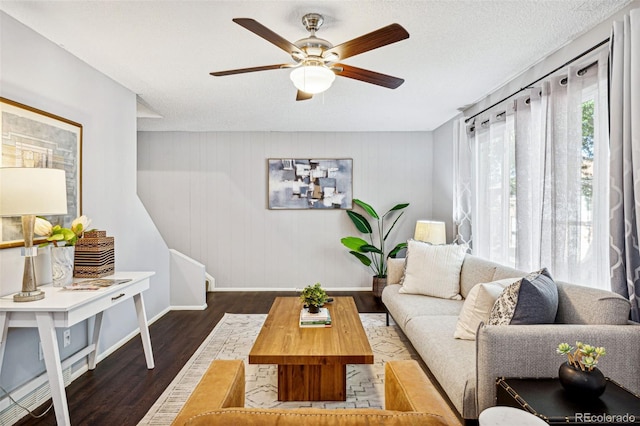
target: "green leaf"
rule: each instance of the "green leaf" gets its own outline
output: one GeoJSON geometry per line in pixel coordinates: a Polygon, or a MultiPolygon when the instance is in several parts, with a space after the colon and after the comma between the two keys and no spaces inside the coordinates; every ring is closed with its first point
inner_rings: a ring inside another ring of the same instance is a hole
{"type": "Polygon", "coordinates": [[[354,199],[353,202],[359,206],[369,214],[369,216],[370,216],[375,219],[379,219],[379,217],[377,213],[373,207],[366,203],[358,199],[354,199]]]}
{"type": "Polygon", "coordinates": [[[401,203],[403,204],[398,204],[389,210],[390,212],[393,211],[400,210],[405,208],[409,206],[409,203],[401,203]]]}
{"type": "Polygon", "coordinates": [[[65,241],[68,241],[76,237],[75,233],[70,230],[66,228],[62,228],[61,231],[65,241]]]}
{"type": "Polygon", "coordinates": [[[387,238],[395,226],[398,221],[402,216],[404,213],[403,211],[394,221],[390,228],[389,228],[387,232],[384,236],[383,241],[386,241],[387,238]]]}
{"type": "Polygon", "coordinates": [[[360,252],[361,251],[361,247],[368,245],[368,242],[358,237],[345,237],[341,239],[341,243],[346,247],[351,250],[356,250],[354,251],[360,252]]]}
{"type": "Polygon", "coordinates": [[[360,253],[354,251],[350,251],[350,253],[360,260],[365,266],[370,266],[371,264],[371,259],[368,257],[360,253]]]}
{"type": "Polygon", "coordinates": [[[395,257],[399,252],[407,247],[407,243],[405,241],[404,243],[400,243],[396,245],[394,249],[390,251],[388,257],[395,258],[395,257]]]}
{"type": "Polygon", "coordinates": [[[368,244],[361,246],[359,251],[362,252],[371,252],[379,254],[384,254],[380,249],[372,245],[368,244]]]}
{"type": "Polygon", "coordinates": [[[366,234],[370,234],[373,232],[372,228],[367,220],[361,214],[348,210],[346,212],[358,230],[359,231],[366,234]]]}
{"type": "Polygon", "coordinates": [[[54,234],[47,238],[48,241],[62,241],[64,238],[63,234],[59,233],[55,234],[54,234]]]}

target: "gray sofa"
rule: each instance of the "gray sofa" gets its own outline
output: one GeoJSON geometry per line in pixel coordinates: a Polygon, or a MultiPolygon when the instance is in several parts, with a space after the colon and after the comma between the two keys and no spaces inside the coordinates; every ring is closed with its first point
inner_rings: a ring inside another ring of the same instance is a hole
{"type": "MultiPolygon", "coordinates": [[[[462,417],[466,419],[476,419],[481,411],[495,404],[496,393],[495,382],[497,377],[557,377],[559,365],[567,359],[554,351],[559,343],[566,342],[572,345],[579,341],[606,348],[607,355],[600,360],[599,367],[604,374],[636,393],[640,393],[640,325],[628,321],[630,308],[628,300],[611,292],[561,282],[557,282],[559,304],[555,324],[490,326],[481,323],[477,331],[476,340],[460,340],[453,337],[459,313],[465,300],[442,299],[421,295],[399,293],[400,282],[404,269],[404,259],[388,259],[388,283],[382,294],[382,299],[389,313],[405,334],[462,417]]],[[[465,299],[474,285],[506,278],[518,278],[528,274],[470,255],[465,255],[460,274],[460,293],[465,299]]]]}

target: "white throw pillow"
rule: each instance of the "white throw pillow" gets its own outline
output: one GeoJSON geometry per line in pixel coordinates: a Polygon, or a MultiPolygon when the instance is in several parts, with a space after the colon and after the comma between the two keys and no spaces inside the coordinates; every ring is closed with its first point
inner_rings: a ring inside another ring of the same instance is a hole
{"type": "Polygon", "coordinates": [[[409,239],[407,252],[405,272],[400,293],[418,294],[440,298],[460,300],[460,271],[467,250],[467,246],[457,245],[434,245],[409,239]]]}
{"type": "Polygon", "coordinates": [[[501,295],[505,288],[519,279],[509,278],[487,283],[480,283],[472,287],[464,303],[460,313],[454,334],[454,338],[469,340],[475,340],[477,328],[481,322],[487,323],[489,319],[494,303],[501,295]]]}

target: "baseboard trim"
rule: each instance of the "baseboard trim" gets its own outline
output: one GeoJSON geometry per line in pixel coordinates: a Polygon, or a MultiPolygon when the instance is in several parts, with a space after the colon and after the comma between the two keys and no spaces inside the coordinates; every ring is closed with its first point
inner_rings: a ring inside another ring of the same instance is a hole
{"type": "MultiPolygon", "coordinates": [[[[284,291],[299,292],[303,289],[301,287],[295,288],[258,288],[252,287],[236,288],[232,288],[214,287],[210,292],[265,292],[284,291]]],[[[328,292],[359,292],[372,291],[372,289],[369,285],[369,287],[341,287],[337,288],[331,287],[322,287],[328,292]]]]}
{"type": "Polygon", "coordinates": [[[185,310],[191,310],[189,311],[198,310],[205,310],[208,306],[206,303],[202,305],[194,305],[176,306],[172,306],[171,305],[170,310],[174,311],[185,310]]]}

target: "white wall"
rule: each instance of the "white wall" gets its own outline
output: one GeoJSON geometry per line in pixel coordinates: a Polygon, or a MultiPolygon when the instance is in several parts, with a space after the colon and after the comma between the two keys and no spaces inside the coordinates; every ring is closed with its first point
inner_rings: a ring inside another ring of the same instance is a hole
{"type": "Polygon", "coordinates": [[[402,201],[411,203],[395,230],[393,245],[412,236],[416,220],[432,217],[432,136],[430,132],[382,133],[308,133],[240,132],[232,133],[140,132],[138,136],[138,176],[140,196],[169,246],[206,265],[207,271],[216,279],[216,287],[240,289],[299,288],[319,281],[327,288],[371,287],[371,273],[341,245],[340,238],[358,234],[344,210],[267,210],[267,158],[353,158],[353,196],[369,203],[381,214],[402,201]]]}
{"type": "MultiPolygon", "coordinates": [[[[148,317],[152,318],[168,309],[169,291],[168,249],[136,194],[136,95],[129,91],[7,15],[0,11],[0,96],[67,118],[83,125],[83,155],[82,182],[83,212],[93,220],[92,226],[107,231],[108,235],[115,237],[117,270],[151,270],[157,272],[151,281],[151,289],[144,294],[148,317]]],[[[38,360],[38,338],[34,330],[10,329],[6,355],[0,378],[0,384],[9,391],[44,371],[44,363],[38,360]]],[[[132,303],[115,306],[105,314],[99,352],[111,347],[138,328],[132,303]]],[[[0,249],[0,294],[5,295],[19,291],[21,287],[23,263],[19,249],[0,249]]],[[[72,347],[65,349],[62,354],[63,359],[80,342],[86,340],[86,323],[72,328],[72,347]]]]}
{"type": "Polygon", "coordinates": [[[488,89],[487,96],[478,100],[463,112],[467,118],[509,95],[528,85],[534,81],[594,46],[610,37],[613,20],[619,20],[632,9],[640,8],[640,0],[633,0],[629,5],[602,22],[592,29],[541,60],[533,66],[498,88],[488,89]]]}
{"type": "Polygon", "coordinates": [[[453,184],[454,180],[453,171],[453,119],[433,131],[433,155],[434,159],[433,180],[433,219],[446,222],[447,241],[452,242],[454,237],[453,220],[453,184]]]}
{"type": "MultiPolygon", "coordinates": [[[[578,38],[537,63],[532,67],[493,91],[489,91],[487,95],[465,110],[464,115],[469,117],[496,102],[513,93],[582,53],[610,36],[613,20],[619,20],[632,9],[640,8],[640,0],[633,0],[629,5],[578,38]]],[[[459,117],[455,117],[433,131],[433,141],[434,165],[434,217],[447,222],[447,233],[449,241],[452,237],[453,198],[453,121],[459,117]]]]}

